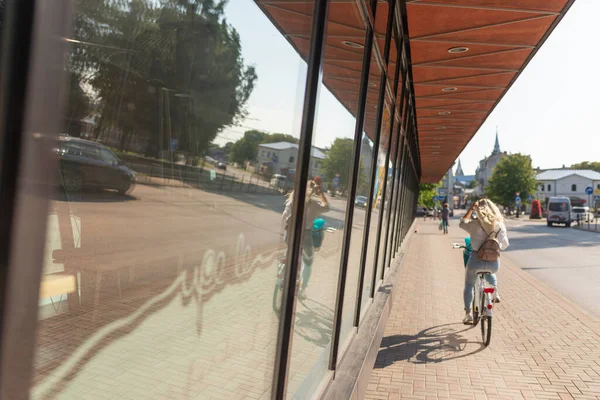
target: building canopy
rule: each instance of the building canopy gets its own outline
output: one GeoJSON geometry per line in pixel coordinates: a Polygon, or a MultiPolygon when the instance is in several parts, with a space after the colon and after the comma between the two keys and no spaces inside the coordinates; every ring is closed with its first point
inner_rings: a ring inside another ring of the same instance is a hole
{"type": "MultiPolygon", "coordinates": [[[[574,0],[406,0],[407,27],[400,27],[409,33],[410,61],[416,104],[417,123],[423,182],[438,182],[483,123],[570,7],[574,0]]],[[[369,18],[368,8],[354,1],[340,2],[330,2],[323,75],[323,82],[349,111],[354,115],[358,99],[365,30],[364,18],[369,18]]],[[[308,57],[313,0],[257,0],[258,4],[304,59],[308,57]]],[[[371,75],[377,75],[381,66],[388,2],[379,2],[376,9],[374,50],[376,57],[372,58],[371,75]]],[[[367,108],[365,130],[370,137],[374,136],[376,107],[367,108]]],[[[367,96],[372,101],[376,101],[379,83],[369,84],[367,96]]],[[[396,63],[390,62],[388,66],[388,76],[392,76],[396,63]]],[[[395,43],[390,56],[390,61],[396,61],[395,43]]]]}

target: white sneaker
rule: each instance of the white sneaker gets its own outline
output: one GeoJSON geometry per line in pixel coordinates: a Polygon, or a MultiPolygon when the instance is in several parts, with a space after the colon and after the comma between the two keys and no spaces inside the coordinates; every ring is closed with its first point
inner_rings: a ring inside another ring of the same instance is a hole
{"type": "Polygon", "coordinates": [[[468,313],[467,311],[463,320],[463,324],[468,325],[473,323],[473,318],[470,311],[468,313]]]}

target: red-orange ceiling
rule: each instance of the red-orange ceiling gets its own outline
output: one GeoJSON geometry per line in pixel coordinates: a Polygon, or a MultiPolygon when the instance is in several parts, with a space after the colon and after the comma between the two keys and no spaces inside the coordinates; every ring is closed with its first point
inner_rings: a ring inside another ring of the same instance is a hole
{"type": "MultiPolygon", "coordinates": [[[[438,182],[464,148],[570,6],[574,0],[406,0],[406,7],[410,45],[410,56],[414,90],[423,182],[438,182]],[[448,50],[455,47],[467,47],[466,52],[451,54],[448,50]]],[[[365,45],[365,19],[372,19],[372,13],[363,16],[356,1],[330,2],[323,74],[324,83],[347,109],[355,116],[358,99],[363,48],[349,47],[345,41],[365,45]]],[[[308,55],[312,17],[313,1],[297,0],[257,0],[258,5],[286,37],[305,60],[308,55]]],[[[365,131],[373,138],[375,128],[376,108],[383,55],[385,29],[389,10],[387,2],[380,1],[376,9],[374,50],[371,65],[365,124],[365,131]]],[[[388,65],[384,68],[388,73],[387,89],[391,90],[391,79],[395,70],[396,46],[393,40],[388,65]]]]}

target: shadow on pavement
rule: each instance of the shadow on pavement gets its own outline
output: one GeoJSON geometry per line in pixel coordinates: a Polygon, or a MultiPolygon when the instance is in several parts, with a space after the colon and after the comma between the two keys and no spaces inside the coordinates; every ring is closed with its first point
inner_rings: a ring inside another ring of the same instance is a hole
{"type": "Polygon", "coordinates": [[[477,353],[485,349],[483,343],[468,340],[463,334],[474,327],[466,326],[460,323],[441,325],[425,329],[414,335],[396,335],[382,338],[381,348],[374,368],[383,368],[399,361],[408,361],[415,364],[436,363],[466,357],[477,353]]]}
{"type": "Polygon", "coordinates": [[[333,322],[333,310],[323,304],[311,299],[307,299],[301,302],[302,306],[297,307],[294,331],[305,340],[318,346],[325,348],[331,340],[333,322]]]}

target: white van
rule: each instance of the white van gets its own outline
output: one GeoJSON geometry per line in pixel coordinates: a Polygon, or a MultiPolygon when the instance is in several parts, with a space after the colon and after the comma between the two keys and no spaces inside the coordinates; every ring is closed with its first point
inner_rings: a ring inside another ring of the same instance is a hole
{"type": "Polygon", "coordinates": [[[547,225],[552,226],[555,224],[564,224],[568,227],[570,227],[572,222],[571,217],[571,203],[569,197],[551,197],[548,202],[547,219],[547,225]]]}

